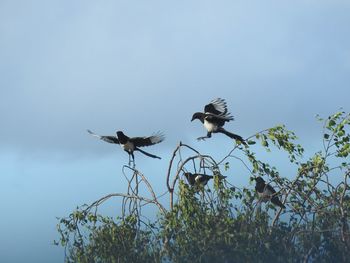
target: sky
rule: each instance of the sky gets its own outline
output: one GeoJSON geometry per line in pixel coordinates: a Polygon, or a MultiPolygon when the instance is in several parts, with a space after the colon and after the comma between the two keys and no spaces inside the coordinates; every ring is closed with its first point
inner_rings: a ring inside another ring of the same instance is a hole
{"type": "MultiPolygon", "coordinates": [[[[235,119],[225,128],[247,137],[265,128],[283,123],[297,134],[300,141],[311,153],[321,148],[321,124],[315,120],[315,114],[327,116],[342,108],[349,113],[350,77],[350,2],[345,0],[264,1],[236,0],[201,1],[81,0],[0,0],[0,196],[2,207],[0,222],[0,257],[2,262],[63,262],[63,249],[51,245],[58,236],[56,230],[57,217],[64,217],[79,205],[91,202],[108,193],[126,191],[126,185],[121,175],[121,166],[127,162],[127,155],[118,147],[104,143],[88,135],[85,129],[90,129],[100,134],[113,135],[119,129],[131,136],[150,135],[159,130],[167,134],[164,142],[147,150],[152,153],[162,156],[163,160],[155,160],[136,154],[138,168],[151,180],[158,194],[164,191],[166,170],[172,151],[180,140],[217,157],[223,157],[232,146],[224,136],[216,135],[205,142],[196,142],[195,138],[205,135],[205,131],[199,122],[189,122],[193,113],[202,110],[205,104],[217,97],[225,98],[235,119]]],[[[246,178],[238,177],[236,181],[247,182],[246,178]]]]}

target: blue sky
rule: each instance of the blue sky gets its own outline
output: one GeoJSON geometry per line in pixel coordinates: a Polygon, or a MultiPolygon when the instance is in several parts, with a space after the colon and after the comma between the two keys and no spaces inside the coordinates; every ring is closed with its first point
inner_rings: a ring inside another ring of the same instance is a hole
{"type": "MultiPolygon", "coordinates": [[[[2,215],[0,219],[0,257],[3,262],[63,262],[63,250],[50,245],[57,236],[55,231],[56,217],[65,216],[78,205],[90,202],[110,192],[124,191],[125,184],[120,175],[121,166],[127,162],[127,155],[119,149],[94,139],[85,132],[87,128],[102,134],[111,134],[120,129],[132,136],[147,135],[162,129],[167,138],[165,142],[148,150],[164,157],[161,161],[136,156],[140,170],[150,177],[159,193],[164,191],[163,179],[170,154],[180,139],[203,151],[221,157],[232,147],[224,136],[216,135],[209,141],[198,143],[194,138],[206,134],[200,123],[190,123],[191,113],[201,110],[206,103],[217,97],[225,98],[236,121],[228,124],[227,129],[246,137],[264,128],[283,123],[296,132],[302,144],[311,151],[320,149],[320,124],[314,120],[315,114],[328,115],[342,107],[349,113],[350,51],[350,2],[342,1],[148,1],[34,0],[30,1],[0,0],[0,178],[0,197],[2,201],[2,215]]],[[[239,178],[242,183],[247,178],[239,178]]]]}

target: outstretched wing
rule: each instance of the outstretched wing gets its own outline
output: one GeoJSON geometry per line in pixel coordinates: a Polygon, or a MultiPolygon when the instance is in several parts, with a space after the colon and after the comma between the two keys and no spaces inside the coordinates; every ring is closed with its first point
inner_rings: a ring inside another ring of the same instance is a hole
{"type": "Polygon", "coordinates": [[[100,139],[109,143],[119,144],[119,141],[117,137],[113,136],[104,136],[98,135],[91,131],[92,130],[87,130],[87,132],[91,135],[100,139]]]}
{"type": "Polygon", "coordinates": [[[164,134],[163,134],[159,132],[151,136],[147,137],[135,137],[128,139],[137,147],[141,147],[153,145],[158,143],[162,142],[165,138],[164,134]]]}
{"type": "Polygon", "coordinates": [[[227,105],[224,99],[218,98],[211,101],[211,102],[204,107],[204,111],[207,115],[208,113],[210,114],[222,117],[226,119],[228,120],[226,121],[232,120],[234,119],[228,111],[227,109],[227,105]]]}

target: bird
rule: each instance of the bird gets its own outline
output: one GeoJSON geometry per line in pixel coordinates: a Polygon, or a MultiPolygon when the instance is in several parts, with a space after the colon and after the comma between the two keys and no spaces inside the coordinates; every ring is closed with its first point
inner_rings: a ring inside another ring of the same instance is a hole
{"type": "Polygon", "coordinates": [[[204,174],[200,174],[196,173],[185,172],[184,175],[186,178],[189,184],[189,185],[194,186],[196,184],[200,184],[204,186],[208,183],[209,180],[213,178],[213,176],[208,175],[204,174]]]}
{"type": "Polygon", "coordinates": [[[255,178],[256,184],[255,189],[259,196],[261,201],[266,202],[270,200],[273,204],[278,206],[281,208],[285,209],[285,208],[284,204],[280,201],[274,188],[268,184],[266,184],[264,179],[263,178],[259,176],[260,177],[255,178]]]}
{"type": "Polygon", "coordinates": [[[228,112],[227,105],[224,99],[220,98],[216,98],[204,107],[204,112],[197,112],[193,114],[191,121],[196,119],[200,120],[203,124],[207,131],[207,136],[197,138],[197,140],[204,140],[207,138],[211,138],[212,133],[222,133],[233,139],[234,139],[245,145],[247,144],[244,139],[240,136],[236,134],[229,132],[223,128],[224,124],[229,121],[234,120],[234,117],[228,112]]]}
{"type": "MultiPolygon", "coordinates": [[[[197,184],[198,185],[200,185],[205,186],[211,178],[212,180],[214,176],[204,174],[196,173],[185,172],[184,175],[186,178],[189,184],[189,185],[193,186],[197,184]]],[[[217,175],[217,176],[221,179],[227,178],[225,177],[227,176],[217,175]]]]}
{"type": "Polygon", "coordinates": [[[89,134],[102,140],[109,143],[119,144],[123,150],[127,152],[129,156],[129,166],[131,162],[135,163],[134,151],[138,151],[149,157],[154,158],[161,159],[161,157],[151,154],[140,149],[139,147],[150,146],[161,142],[166,138],[163,134],[159,132],[151,136],[147,137],[129,137],[125,135],[122,131],[117,131],[115,136],[103,136],[96,134],[90,130],[86,130],[89,134]]]}

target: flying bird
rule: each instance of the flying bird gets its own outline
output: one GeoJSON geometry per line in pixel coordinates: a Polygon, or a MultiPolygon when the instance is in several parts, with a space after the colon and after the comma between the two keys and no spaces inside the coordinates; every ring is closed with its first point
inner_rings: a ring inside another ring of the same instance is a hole
{"type": "Polygon", "coordinates": [[[204,112],[197,112],[193,114],[191,121],[196,119],[200,120],[203,124],[207,131],[207,136],[197,138],[197,140],[204,140],[211,137],[212,133],[222,133],[233,139],[234,139],[246,145],[244,139],[240,136],[236,134],[229,132],[223,128],[224,124],[229,121],[234,120],[234,117],[229,113],[227,109],[227,105],[224,99],[218,98],[213,100],[208,104],[204,108],[204,112]]]}
{"type": "Polygon", "coordinates": [[[87,132],[93,136],[98,138],[109,143],[119,144],[122,148],[122,149],[128,153],[129,157],[129,165],[131,162],[131,160],[134,164],[134,151],[138,151],[149,157],[160,159],[162,158],[144,151],[139,148],[140,147],[149,146],[162,142],[165,138],[163,134],[159,132],[151,136],[147,137],[129,137],[125,135],[122,131],[118,131],[116,132],[116,136],[104,136],[98,135],[91,131],[92,130],[87,130],[87,132]]]}
{"type": "Polygon", "coordinates": [[[267,185],[262,177],[257,177],[256,179],[255,177],[256,183],[255,189],[259,196],[261,201],[266,202],[270,200],[273,204],[278,206],[284,209],[285,207],[284,205],[279,199],[276,192],[273,187],[268,184],[267,185]]]}

